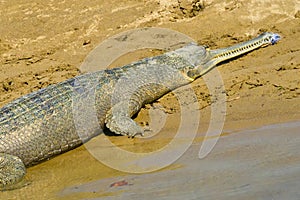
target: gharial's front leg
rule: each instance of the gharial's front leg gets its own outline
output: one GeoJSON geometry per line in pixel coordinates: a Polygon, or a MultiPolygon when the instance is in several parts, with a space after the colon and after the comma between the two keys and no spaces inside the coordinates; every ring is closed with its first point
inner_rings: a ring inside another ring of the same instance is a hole
{"type": "Polygon", "coordinates": [[[17,185],[23,178],[26,172],[26,169],[24,164],[20,158],[16,156],[10,155],[11,154],[0,153],[0,190],[4,190],[13,189],[18,186],[17,185]]]}
{"type": "MultiPolygon", "coordinates": [[[[129,102],[125,101],[121,101],[112,107],[108,112],[106,116],[105,122],[107,127],[113,132],[117,134],[126,135],[130,136],[128,137],[133,137],[137,135],[143,135],[144,131],[142,127],[140,126],[132,119],[131,118],[134,113],[131,108],[130,101],[129,102]]],[[[136,105],[135,110],[139,110],[141,106],[137,106],[136,105]]]]}
{"type": "Polygon", "coordinates": [[[154,101],[163,95],[178,87],[191,82],[191,79],[184,75],[180,68],[190,68],[190,63],[176,54],[165,54],[165,55],[156,57],[133,64],[129,70],[127,68],[114,86],[112,93],[112,97],[111,101],[113,105],[111,109],[107,113],[105,121],[106,125],[112,132],[133,137],[137,135],[143,135],[144,130],[133,120],[130,118],[140,110],[143,105],[154,101]]]}

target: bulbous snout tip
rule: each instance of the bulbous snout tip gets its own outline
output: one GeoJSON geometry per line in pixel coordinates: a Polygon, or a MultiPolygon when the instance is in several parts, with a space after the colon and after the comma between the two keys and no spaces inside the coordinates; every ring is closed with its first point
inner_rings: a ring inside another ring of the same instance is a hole
{"type": "Polygon", "coordinates": [[[271,38],[271,41],[272,45],[273,45],[278,42],[281,38],[282,37],[278,34],[274,33],[273,34],[271,38]]]}

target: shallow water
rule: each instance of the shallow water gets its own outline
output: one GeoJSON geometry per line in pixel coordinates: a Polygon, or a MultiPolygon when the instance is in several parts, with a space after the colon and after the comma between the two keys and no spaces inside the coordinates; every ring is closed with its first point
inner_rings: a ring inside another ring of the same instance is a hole
{"type": "Polygon", "coordinates": [[[212,152],[206,158],[199,160],[198,155],[200,146],[199,142],[195,142],[184,155],[168,168],[151,173],[139,174],[127,174],[105,167],[87,153],[83,147],[62,155],[29,169],[27,178],[31,185],[20,189],[1,193],[0,199],[124,199],[231,199],[298,199],[300,195],[300,121],[266,126],[256,129],[231,132],[220,138],[212,152]]]}

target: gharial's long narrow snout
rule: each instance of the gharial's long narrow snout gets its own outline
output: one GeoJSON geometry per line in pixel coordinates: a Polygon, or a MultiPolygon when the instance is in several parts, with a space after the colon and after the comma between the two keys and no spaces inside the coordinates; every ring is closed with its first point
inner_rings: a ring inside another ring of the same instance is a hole
{"type": "Polygon", "coordinates": [[[241,55],[247,53],[256,49],[277,43],[281,38],[279,34],[276,33],[266,32],[262,34],[261,34],[257,37],[251,40],[244,42],[225,48],[218,49],[214,50],[211,50],[208,52],[210,57],[206,63],[188,72],[188,76],[192,78],[196,78],[201,76],[205,74],[212,69],[219,63],[224,61],[241,55]]]}
{"type": "Polygon", "coordinates": [[[225,48],[218,49],[214,50],[211,50],[212,60],[215,59],[215,64],[243,54],[254,50],[260,47],[262,47],[277,43],[280,39],[281,38],[279,34],[270,32],[266,32],[261,34],[257,37],[251,40],[244,42],[225,48]]]}

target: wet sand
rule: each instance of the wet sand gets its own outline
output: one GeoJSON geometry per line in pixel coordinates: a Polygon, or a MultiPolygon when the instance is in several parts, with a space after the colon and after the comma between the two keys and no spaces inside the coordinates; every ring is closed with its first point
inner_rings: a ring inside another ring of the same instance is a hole
{"type": "Polygon", "coordinates": [[[192,147],[178,160],[173,164],[178,168],[171,169],[167,169],[153,173],[138,175],[128,175],[98,180],[65,188],[58,194],[63,198],[76,198],[76,196],[89,199],[181,199],[292,199],[298,199],[300,195],[299,186],[300,188],[300,155],[299,151],[300,139],[300,122],[294,122],[264,126],[256,129],[233,132],[228,131],[229,134],[221,138],[216,146],[210,154],[205,159],[199,159],[198,154],[200,143],[194,143],[192,147]],[[123,181],[129,183],[122,186],[110,186],[113,182],[123,181]]]}

